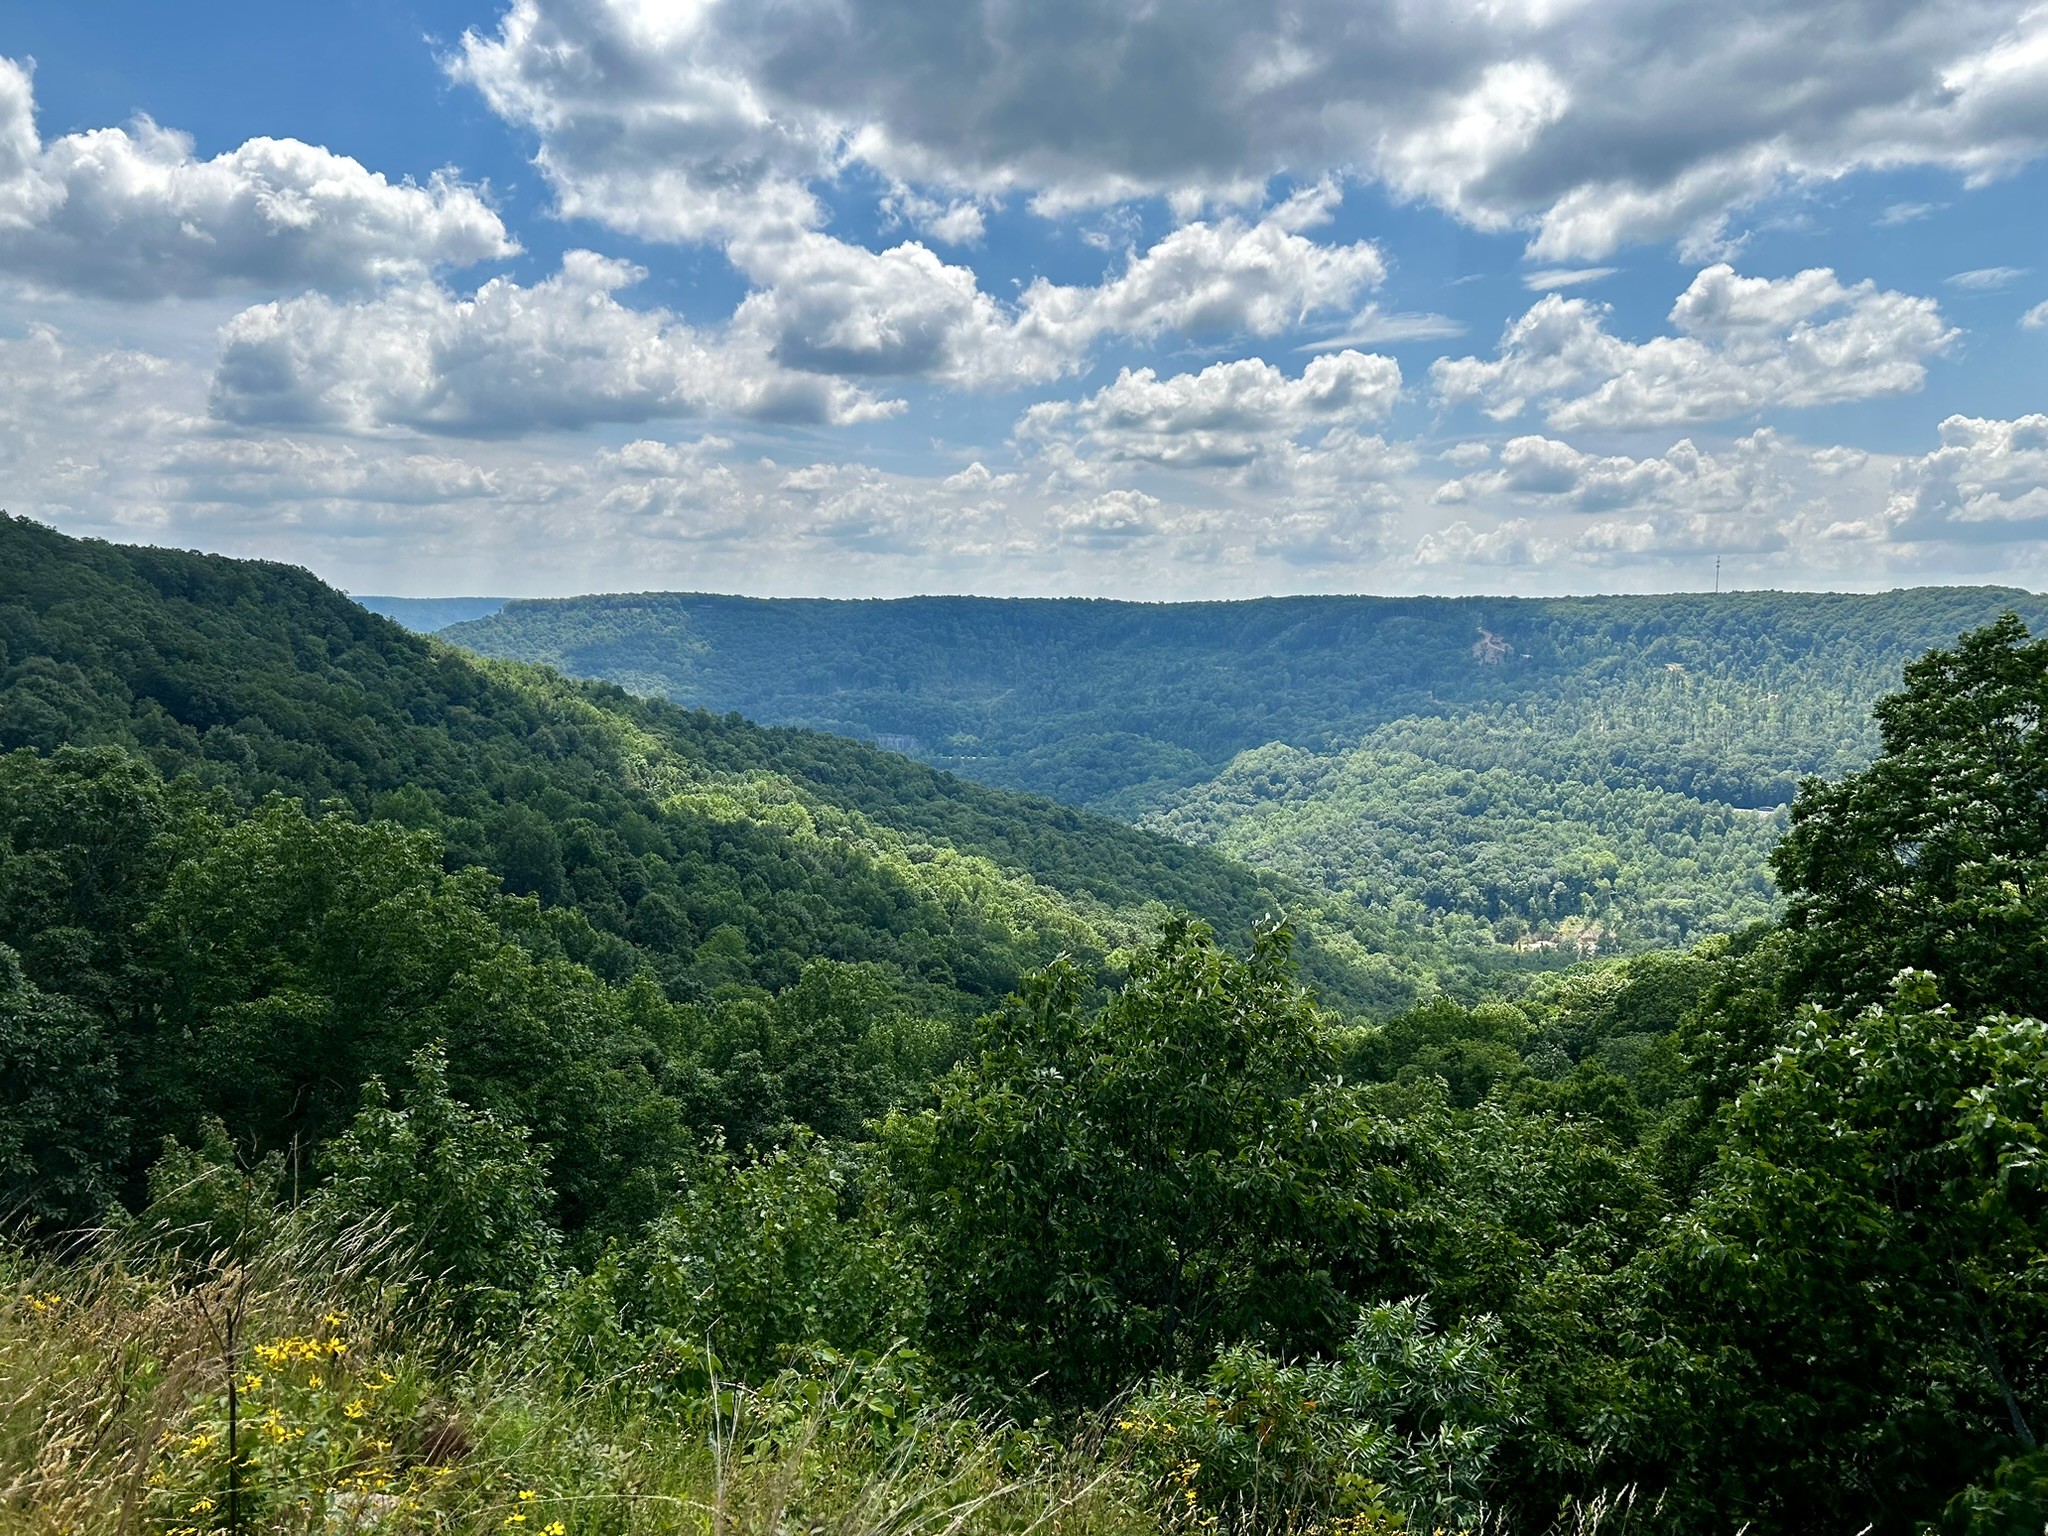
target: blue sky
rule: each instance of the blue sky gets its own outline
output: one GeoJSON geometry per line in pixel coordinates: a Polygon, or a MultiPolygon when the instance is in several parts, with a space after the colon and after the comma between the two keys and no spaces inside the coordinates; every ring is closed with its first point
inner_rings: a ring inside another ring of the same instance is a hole
{"type": "Polygon", "coordinates": [[[0,474],[7,508],[76,532],[291,560],[359,592],[535,594],[661,587],[849,596],[940,590],[1197,598],[1294,591],[1614,591],[1729,585],[1864,588],[1953,580],[2048,585],[2048,13],[2015,0],[1797,0],[1702,9],[1656,0],[1210,0],[959,5],[956,0],[529,0],[491,4],[342,2],[318,7],[25,4],[0,21],[0,474]]]}

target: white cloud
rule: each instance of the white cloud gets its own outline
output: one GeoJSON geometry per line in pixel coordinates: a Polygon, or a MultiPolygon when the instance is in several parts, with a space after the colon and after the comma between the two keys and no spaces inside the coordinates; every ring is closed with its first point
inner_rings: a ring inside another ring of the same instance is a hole
{"type": "Polygon", "coordinates": [[[1465,334],[1467,328],[1463,322],[1448,316],[1431,312],[1383,312],[1375,305],[1369,305],[1344,326],[1340,334],[1299,347],[1299,352],[1317,352],[1406,342],[1451,339],[1465,334]]]}
{"type": "MultiPolygon", "coordinates": [[[[1424,564],[1470,562],[1563,563],[1594,567],[1685,558],[1703,553],[1778,554],[1797,541],[1812,544],[1815,516],[1831,521],[1827,500],[1814,494],[1829,469],[1816,462],[1820,457],[1761,430],[1708,451],[1687,438],[1657,456],[1594,455],[1555,439],[1531,435],[1510,440],[1501,450],[1498,467],[1443,484],[1431,499],[1438,505],[1505,510],[1509,515],[1493,533],[1479,534],[1468,520],[1420,541],[1416,558],[1424,564]]],[[[1863,492],[1861,483],[1841,488],[1850,501],[1863,492]]],[[[1836,464],[1833,474],[1849,473],[1849,466],[1836,464]]]]}
{"type": "MultiPolygon", "coordinates": [[[[1045,435],[1018,434],[1016,464],[998,444],[925,475],[877,468],[823,448],[787,463],[714,435],[593,449],[588,437],[421,438],[410,430],[286,430],[208,416],[206,369],[133,351],[92,350],[44,326],[0,343],[0,465],[12,508],[77,531],[298,561],[359,590],[567,591],[666,588],[848,594],[944,590],[1215,596],[1291,590],[1497,589],[1508,566],[1523,590],[1662,589],[1708,580],[1718,553],[1747,584],[1865,586],[1944,575],[2040,584],[2048,562],[2048,418],[1950,419],[1934,452],[1904,460],[1848,447],[1808,447],[1766,430],[1731,439],[1698,433],[1654,454],[1602,454],[1553,434],[1520,434],[1499,445],[1386,443],[1374,431],[1399,384],[1391,362],[1358,356],[1319,358],[1297,379],[1258,361],[1163,377],[1131,373],[1077,401],[1031,413],[1045,435]]],[[[486,326],[471,326],[481,369],[525,355],[486,326]]],[[[431,361],[465,412],[485,415],[461,371],[431,361]]],[[[612,301],[607,277],[582,291],[600,317],[612,301]]],[[[521,288],[496,302],[574,308],[521,288]]],[[[418,416],[370,403],[359,423],[418,416]]],[[[658,325],[644,352],[658,361],[665,344],[658,325]]]]}
{"type": "Polygon", "coordinates": [[[983,200],[970,197],[957,197],[945,200],[935,199],[899,182],[881,202],[881,213],[888,224],[906,224],[944,244],[960,246],[979,245],[986,233],[986,210],[983,200]]]}
{"type": "Polygon", "coordinates": [[[1047,402],[1029,408],[1017,422],[1019,441],[1063,451],[1080,461],[1154,465],[1182,469],[1243,469],[1264,458],[1284,457],[1308,434],[1336,448],[1340,435],[1384,418],[1400,395],[1399,365],[1387,357],[1348,351],[1313,358],[1298,378],[1290,379],[1262,359],[1216,364],[1198,373],[1158,377],[1152,369],[1124,370],[1114,382],[1078,402],[1047,402]]]}
{"type": "Polygon", "coordinates": [[[922,244],[906,243],[879,253],[811,231],[735,250],[735,258],[759,286],[739,305],[732,329],[788,368],[857,377],[924,377],[973,389],[1053,379],[1073,365],[1078,354],[1061,339],[1021,328],[1015,318],[980,288],[971,268],[946,263],[922,244]]]}
{"type": "Polygon", "coordinates": [[[148,474],[156,441],[188,424],[196,392],[181,390],[177,369],[162,359],[132,350],[93,351],[72,346],[48,325],[34,325],[21,338],[0,338],[0,477],[8,487],[6,506],[16,514],[94,518],[96,532],[150,525],[160,494],[148,474]]]}
{"type": "Polygon", "coordinates": [[[1328,222],[1342,194],[1327,182],[1292,196],[1254,223],[1233,217],[1181,226],[1141,255],[1133,253],[1124,271],[1095,288],[1061,287],[1039,280],[1025,292],[1025,324],[1072,342],[1108,333],[1151,338],[1170,331],[1186,334],[1240,333],[1266,337],[1290,329],[1317,313],[1346,308],[1385,278],[1385,260],[1370,241],[1332,247],[1317,243],[1301,232],[1328,222]]]}
{"type": "Polygon", "coordinates": [[[1921,220],[1944,208],[1946,204],[1908,201],[1889,204],[1875,222],[1881,227],[1895,227],[1921,220]]]}
{"type": "Polygon", "coordinates": [[[1050,525],[1061,542],[1092,550],[1117,549],[1135,540],[1154,538],[1162,531],[1157,516],[1161,504],[1159,499],[1143,492],[1127,489],[1111,490],[1085,502],[1055,505],[1050,511],[1050,525]]]}
{"type": "Polygon", "coordinates": [[[1525,288],[1533,292],[1544,292],[1557,289],[1583,286],[1600,281],[1619,270],[1611,265],[1576,268],[1549,268],[1526,273],[1522,280],[1525,288]]]}
{"type": "Polygon", "coordinates": [[[990,471],[981,461],[975,460],[964,469],[943,479],[940,483],[944,490],[961,494],[982,495],[1007,491],[1022,483],[1024,478],[1021,474],[1011,473],[998,474],[990,471]]]}
{"type": "Polygon", "coordinates": [[[742,233],[761,235],[813,227],[823,211],[807,184],[835,170],[844,128],[819,111],[773,96],[767,83],[750,77],[750,61],[734,53],[722,29],[740,19],[737,7],[610,3],[557,5],[514,0],[494,38],[468,32],[449,66],[455,77],[476,87],[499,116],[533,130],[541,140],[536,162],[556,192],[563,212],[649,239],[695,241],[742,233]]]}
{"type": "Polygon", "coordinates": [[[2019,323],[2024,329],[2041,329],[2048,328],[2048,301],[2044,301],[2033,306],[2023,314],[2019,323]]]}
{"type": "Polygon", "coordinates": [[[211,400],[216,416],[241,423],[309,424],[363,432],[389,427],[478,437],[716,413],[768,419],[839,422],[869,419],[892,409],[838,381],[776,369],[768,360],[702,335],[661,310],[635,311],[614,297],[642,277],[638,269],[582,251],[571,251],[558,274],[530,287],[496,278],[465,299],[432,282],[397,288],[364,303],[343,303],[316,294],[250,308],[225,325],[211,400]]]}
{"type": "Polygon", "coordinates": [[[479,192],[442,175],[423,186],[391,182],[351,159],[294,140],[257,138],[210,160],[196,159],[190,138],[140,118],[131,126],[71,134],[44,144],[37,135],[29,71],[0,57],[0,271],[40,288],[130,300],[267,288],[354,289],[508,255],[518,249],[479,192]]]}
{"type": "Polygon", "coordinates": [[[1782,463],[1784,450],[1775,433],[1763,429],[1729,445],[1718,455],[1705,452],[1686,438],[1658,457],[1587,454],[1562,441],[1535,435],[1513,438],[1501,448],[1497,469],[1471,475],[1439,490],[1441,500],[1459,502],[1492,493],[1587,513],[1650,508],[1726,515],[1782,510],[1791,494],[1782,463]]]}
{"type": "Polygon", "coordinates": [[[1593,7],[1580,0],[1460,0],[1430,7],[1355,0],[1131,6],[1119,0],[1076,0],[1052,26],[1030,6],[960,6],[935,0],[791,0],[771,7],[658,0],[514,0],[495,33],[467,35],[450,66],[503,116],[538,135],[538,162],[568,213],[662,240],[817,227],[823,211],[812,188],[856,162],[950,209],[962,197],[1022,193],[1047,213],[1159,194],[1185,209],[1205,199],[1244,201],[1274,176],[1358,175],[1438,205],[1478,228],[1529,228],[1533,255],[1553,263],[1597,261],[1630,241],[1678,239],[1703,252],[1725,240],[1729,215],[1783,189],[1822,185],[1862,171],[1934,166],[1980,181],[2040,156],[2048,145],[2048,12],[2026,0],[1902,0],[1881,9],[1826,0],[1690,9],[1644,0],[1593,7]]]}
{"type": "Polygon", "coordinates": [[[2008,286],[2018,279],[2027,275],[2030,269],[2007,266],[1994,266],[1955,273],[1946,280],[1950,285],[1974,291],[1994,291],[2008,286]]]}
{"type": "Polygon", "coordinates": [[[2006,420],[1950,416],[1940,424],[1940,448],[1900,465],[1886,513],[1892,537],[1905,541],[1999,542],[2041,539],[2048,531],[2048,415],[2036,414],[2006,420]]]}
{"type": "Polygon", "coordinates": [[[303,440],[285,436],[254,438],[212,438],[195,436],[172,445],[162,458],[162,471],[177,481],[187,500],[268,508],[296,502],[331,501],[431,507],[453,502],[501,502],[533,499],[530,487],[459,456],[421,453],[366,453],[354,444],[303,440]]]}
{"type": "Polygon", "coordinates": [[[1636,345],[1607,332],[1604,309],[1582,300],[1548,295],[1506,328],[1495,359],[1443,359],[1432,370],[1433,391],[1444,406],[1473,402],[1501,421],[1539,407],[1552,427],[1630,428],[1725,419],[1772,408],[1809,406],[1914,392],[1923,385],[1927,359],[1945,352],[1955,337],[1932,300],[1876,288],[1870,281],[1845,286],[1828,269],[1812,269],[1782,280],[1744,278],[1724,263],[1702,270],[1668,315],[1678,333],[1636,345]]]}
{"type": "Polygon", "coordinates": [[[1534,523],[1527,518],[1512,518],[1483,533],[1463,519],[1426,534],[1417,542],[1415,562],[1422,567],[1467,566],[1527,567],[1544,563],[1559,551],[1559,541],[1539,536],[1534,523]]]}
{"type": "Polygon", "coordinates": [[[1255,221],[1232,217],[1183,225],[1093,287],[1034,281],[1015,305],[1004,305],[982,290],[971,268],[947,263],[922,244],[906,243],[878,252],[810,230],[733,241],[728,254],[756,285],[735,315],[733,330],[789,368],[856,377],[920,377],[974,389],[1001,389],[1048,381],[1078,368],[1095,342],[1109,334],[1152,340],[1167,333],[1273,335],[1317,313],[1346,307],[1385,274],[1384,260],[1370,243],[1322,246],[1299,231],[1327,217],[1336,193],[1319,188],[1288,200],[1255,221]]]}

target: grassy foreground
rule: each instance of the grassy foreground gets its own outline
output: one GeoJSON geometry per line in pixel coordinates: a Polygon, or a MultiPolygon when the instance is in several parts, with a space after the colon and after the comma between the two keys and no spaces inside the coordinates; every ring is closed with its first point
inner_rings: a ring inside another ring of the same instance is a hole
{"type": "Polygon", "coordinates": [[[0,1525],[21,1536],[190,1536],[218,1532],[517,1532],[521,1536],[689,1532],[710,1533],[1137,1533],[1163,1529],[1152,1487],[1090,1433],[1070,1442],[968,1414],[952,1403],[896,1405],[866,1386],[871,1362],[821,1360],[754,1391],[715,1380],[702,1357],[647,1355],[635,1369],[597,1373],[580,1364],[572,1311],[530,1317],[511,1343],[458,1343],[429,1286],[395,1280],[390,1246],[358,1231],[333,1238],[302,1230],[272,1241],[246,1262],[190,1263],[159,1247],[112,1237],[70,1264],[7,1257],[0,1306],[0,1525]]]}

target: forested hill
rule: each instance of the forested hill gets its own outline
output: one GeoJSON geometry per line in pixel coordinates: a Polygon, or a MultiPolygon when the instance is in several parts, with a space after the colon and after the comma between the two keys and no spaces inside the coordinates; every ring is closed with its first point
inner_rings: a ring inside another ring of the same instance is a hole
{"type": "MultiPolygon", "coordinates": [[[[674,997],[708,999],[721,988],[787,989],[812,959],[871,964],[917,1007],[943,1015],[977,1011],[1060,951],[1101,955],[1148,931],[1166,905],[1194,910],[1236,937],[1300,893],[1214,853],[1030,797],[990,790],[857,742],[694,712],[528,667],[487,663],[404,631],[296,568],[70,539],[29,521],[0,517],[0,750],[105,747],[143,758],[162,777],[189,774],[245,809],[276,792],[311,806],[339,799],[354,818],[383,818],[436,836],[451,870],[480,865],[551,913],[551,943],[615,980],[648,967],[674,997]]],[[[1335,1004],[1389,1001],[1387,990],[1311,943],[1307,971],[1335,1004]]]]}
{"type": "Polygon", "coordinates": [[[2017,590],[1960,587],[1866,595],[1767,593],[1547,600],[1311,598],[1189,604],[951,598],[845,602],[657,594],[518,603],[443,636],[490,655],[525,658],[690,703],[867,737],[990,784],[1031,789],[1213,847],[1303,882],[1378,950],[1412,956],[1448,984],[1544,953],[1682,943],[1772,914],[1777,900],[1766,862],[1799,779],[1859,769],[1877,749],[1869,711],[1911,658],[2011,609],[2038,626],[2048,602],[2017,590]]]}
{"type": "Polygon", "coordinates": [[[1379,728],[1400,721],[1519,717],[1537,735],[1597,733],[1603,770],[1752,807],[1786,803],[1799,776],[1860,767],[1874,749],[1868,710],[1913,657],[2011,609],[2032,623],[2048,613],[2044,599],[2009,588],[1950,588],[1858,595],[1765,592],[1570,599],[1309,597],[1206,603],[966,598],[849,601],[657,594],[508,602],[496,615],[444,628],[442,637],[484,654],[534,661],[688,704],[873,739],[985,781],[1124,812],[1211,777],[1241,751],[1277,742],[1318,752],[1358,744],[1379,728]]]}

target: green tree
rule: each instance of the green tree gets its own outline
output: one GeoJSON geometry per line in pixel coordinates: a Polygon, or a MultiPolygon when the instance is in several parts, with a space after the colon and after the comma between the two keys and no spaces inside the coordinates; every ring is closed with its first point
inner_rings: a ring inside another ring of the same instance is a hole
{"type": "Polygon", "coordinates": [[[1946,997],[1966,1012],[1997,1009],[2048,1016],[2048,720],[2048,639],[2031,640],[2023,622],[2009,615],[1906,667],[1904,689],[1875,706],[1884,749],[1870,768],[1832,783],[1807,782],[1794,806],[1792,827],[1773,860],[1789,900],[1785,925],[1796,938],[1795,981],[1818,1001],[1858,1005],[1879,1000],[1899,971],[1910,966],[1940,975],[1946,997]]]}
{"type": "Polygon", "coordinates": [[[119,1169],[126,1157],[128,1125],[120,1111],[118,1072],[114,1058],[92,1016],[69,997],[47,995],[25,977],[15,952],[0,944],[0,1223],[26,1222],[42,1229],[58,1229],[88,1222],[102,1214],[117,1194],[119,1169]]]}
{"type": "Polygon", "coordinates": [[[1200,1367],[1227,1343],[1256,1338],[1283,1352],[1332,1348],[1347,1331],[1357,1295],[1398,1282],[1387,1212],[1405,1193],[1401,1152],[1334,1081],[1323,1019],[1291,976],[1286,929],[1262,930],[1247,961],[1230,957],[1202,924],[1179,919],[1133,960],[1128,983],[1100,1006],[1091,1005],[1087,980],[1074,966],[1056,963],[987,1024],[983,1050],[940,1082],[934,1109],[893,1119],[884,1133],[927,1240],[935,1347],[982,1380],[1012,1392],[1036,1383],[1062,1401],[1099,1401],[1150,1370],[1200,1367]]]}
{"type": "Polygon", "coordinates": [[[423,1271],[448,1286],[468,1316],[503,1319],[550,1282],[558,1269],[560,1237],[546,1220],[552,1204],[541,1155],[522,1128],[465,1104],[450,1092],[446,1053],[436,1044],[414,1054],[401,1104],[395,1108],[381,1079],[373,1077],[364,1087],[361,1108],[345,1132],[324,1149],[320,1160],[329,1179],[312,1199],[312,1212],[335,1227],[385,1220],[415,1244],[423,1271]]]}
{"type": "Polygon", "coordinates": [[[1846,1019],[1813,1009],[1801,1015],[1729,1110],[1726,1139],[1700,1202],[1641,1263],[1660,1379],[1664,1449],[1678,1464],[1678,1484],[1710,1527],[1751,1519],[1768,1529],[1907,1531],[1936,1516],[1958,1485],[1987,1475],[2001,1455],[2031,1448],[2048,1406],[2048,1271],[2048,1025],[1999,1015],[1971,1025],[1936,1001],[1933,977],[1908,972],[1886,1006],[1846,1019]]]}
{"type": "Polygon", "coordinates": [[[896,1223],[882,1169],[869,1158],[800,1133],[790,1145],[743,1165],[714,1148],[685,1171],[683,1192],[673,1207],[599,1267],[600,1282],[647,1353],[656,1338],[676,1341],[685,1349],[707,1344],[722,1375],[759,1384],[771,1377],[808,1345],[823,1345],[841,1352],[883,1351],[920,1333],[924,1284],[896,1223]]]}
{"type": "Polygon", "coordinates": [[[1329,1359],[1282,1361],[1247,1343],[1227,1347],[1207,1371],[1193,1380],[1170,1379],[1148,1385],[1118,1416],[1119,1432],[1134,1442],[1172,1503],[1192,1503],[1202,1519],[1232,1529],[1305,1530],[1340,1522],[1354,1530],[1441,1530],[1477,1527],[1486,1509],[1492,1464],[1505,1434],[1517,1423],[1519,1387],[1498,1356],[1496,1320],[1481,1317],[1449,1332],[1435,1328],[1425,1302],[1410,1299],[1365,1307],[1339,1350],[1329,1359]]]}

